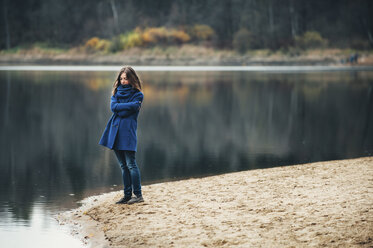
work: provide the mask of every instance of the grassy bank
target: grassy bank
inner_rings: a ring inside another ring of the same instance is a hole
[[[53,47],[39,43],[28,46],[21,46],[6,50],[0,51],[0,64],[73,64],[98,65],[103,64],[120,65],[124,64],[139,65],[247,65],[335,65],[342,64],[342,61],[348,59],[351,54],[359,53],[358,65],[373,65],[373,50],[366,51],[361,51],[350,49],[316,49],[304,50],[293,48],[274,51],[268,49],[254,50],[250,50],[243,54],[241,54],[233,50],[219,50],[203,46],[189,45],[145,48],[133,48],[119,52],[114,53],[94,51],[88,50],[84,47]]]

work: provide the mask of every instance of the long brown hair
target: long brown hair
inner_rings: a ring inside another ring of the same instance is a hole
[[[114,83],[113,88],[112,95],[114,96],[117,91],[118,86],[121,84],[120,81],[120,77],[124,72],[130,84],[133,88],[134,88],[140,91],[141,91],[142,87],[142,83],[140,79],[133,68],[129,66],[125,66],[120,70]]]

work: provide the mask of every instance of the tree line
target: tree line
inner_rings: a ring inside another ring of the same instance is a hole
[[[218,48],[258,49],[263,48],[278,49],[306,43],[310,37],[320,41],[318,45],[334,47],[349,47],[359,49],[368,49],[373,47],[373,1],[369,0],[258,0],[192,0],[188,1],[178,0],[67,0],[2,0],[1,9],[2,17],[0,21],[0,49],[7,49],[18,46],[41,42],[54,46],[72,46],[83,44],[94,37],[109,40],[136,30],[144,30],[148,28],[162,28],[188,33],[186,29],[199,25],[213,31],[213,37],[205,44]],[[194,39],[184,39],[190,42]]]

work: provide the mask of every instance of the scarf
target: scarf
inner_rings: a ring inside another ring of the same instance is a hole
[[[115,97],[116,98],[122,103],[129,102],[134,94],[135,94],[137,90],[130,85],[129,84],[127,85],[119,85],[116,92]]]

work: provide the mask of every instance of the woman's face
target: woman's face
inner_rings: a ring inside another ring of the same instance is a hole
[[[129,83],[126,73],[122,73],[120,76],[120,83],[123,85],[129,84]]]

